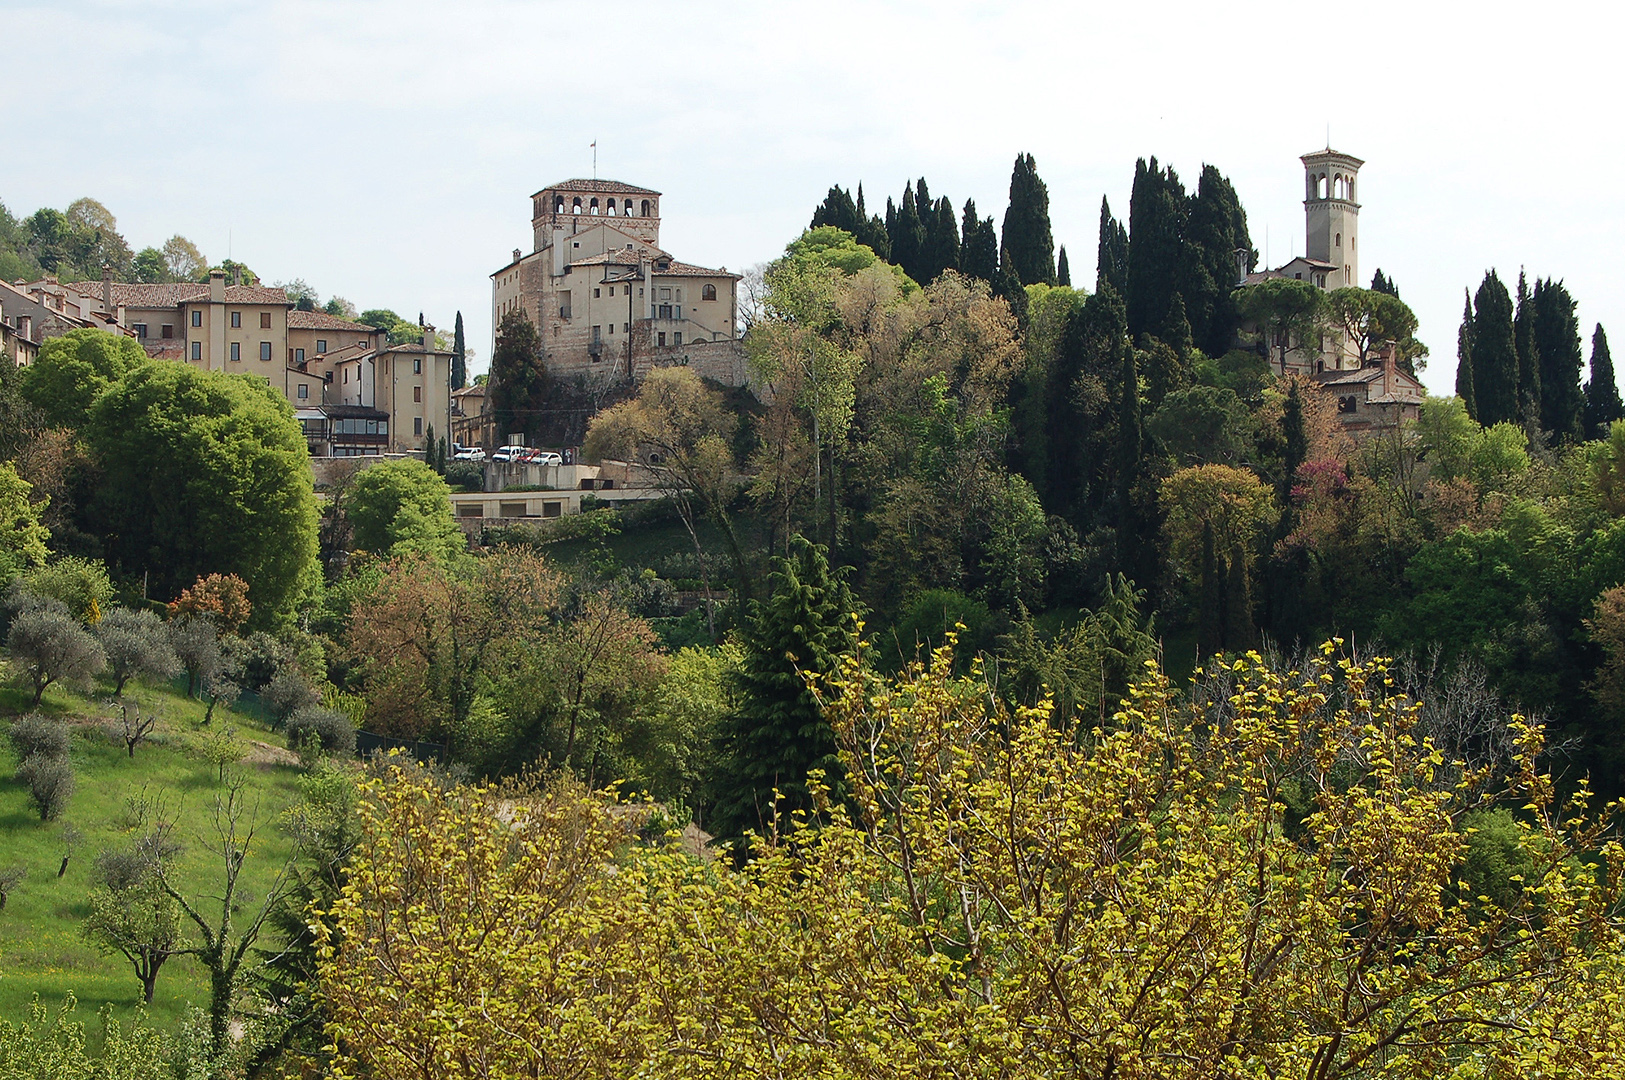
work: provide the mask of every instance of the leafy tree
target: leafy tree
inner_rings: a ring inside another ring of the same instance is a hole
[[[455,322],[451,377],[451,390],[463,389],[467,384],[467,355],[462,314],[459,309],[456,314]]]
[[[38,707],[45,689],[54,684],[86,684],[106,666],[105,654],[96,639],[72,616],[60,610],[43,609],[23,610],[13,620],[7,638],[7,647],[13,663],[34,692],[31,707]]]
[[[17,758],[21,761],[37,754],[49,758],[67,758],[71,748],[71,732],[65,721],[36,714],[28,714],[13,723],[8,730],[8,737]]]
[[[0,1060],[5,1062],[9,1075],[20,1078],[94,1078],[98,1080],[170,1080],[176,1073],[174,1045],[162,1033],[146,1026],[139,1014],[127,1030],[114,1015],[111,1003],[100,1010],[100,1053],[92,1055],[84,1024],[72,1019],[78,1004],[70,993],[55,1011],[47,1008],[36,994],[25,1015],[15,1022],[0,1018]]]
[[[276,675],[259,691],[260,699],[272,712],[278,723],[286,724],[291,716],[300,710],[313,708],[320,704],[321,696],[307,681],[292,662],[279,665]]]
[[[1288,352],[1299,347],[1318,353],[1320,335],[1333,315],[1328,303],[1328,294],[1311,283],[1293,279],[1273,278],[1236,290],[1235,304],[1239,316],[1257,326],[1263,332],[1266,345],[1274,351],[1279,371],[1284,374]]]
[[[1097,255],[1097,292],[1109,285],[1121,295],[1126,295],[1128,290],[1129,237],[1125,227],[1113,217],[1107,198],[1103,196],[1101,206]]]
[[[1360,366],[1364,366],[1380,346],[1391,345],[1396,351],[1395,360],[1403,367],[1413,372],[1421,366],[1428,350],[1414,336],[1418,323],[1415,315],[1402,301],[1388,293],[1345,286],[1324,294],[1327,314],[1333,326],[1341,330],[1346,340],[1353,343]]]
[[[1013,169],[1009,192],[1009,203],[1003,220],[1001,246],[1011,254],[1011,268],[1022,285],[1040,283],[1055,285],[1055,253],[1051,230],[1047,186],[1037,174],[1035,158],[1030,153],[1017,156]]]
[[[204,683],[214,678],[224,662],[220,642],[221,630],[215,620],[207,616],[194,616],[174,619],[168,624],[170,643],[187,678],[187,693],[189,697],[198,693]]]
[[[1179,467],[1204,464],[1242,464],[1255,448],[1257,435],[1256,420],[1233,390],[1199,385],[1169,394],[1146,426]]]
[[[1486,426],[1519,419],[1519,362],[1514,336],[1512,298],[1492,269],[1487,273],[1475,296],[1471,333],[1472,378],[1474,418]]]
[[[129,575],[150,574],[150,588],[159,595],[172,594],[203,573],[234,573],[247,583],[257,616],[266,623],[290,612],[300,592],[316,575],[316,509],[304,436],[287,402],[261,379],[203,371],[184,364],[152,363],[137,368],[98,398],[87,427],[88,438],[101,463],[102,479],[86,515],[103,533],[110,560]]]
[[[744,655],[737,643],[726,641],[715,646],[683,648],[668,657],[665,670],[646,707],[632,715],[620,743],[626,768],[625,790],[644,793],[661,802],[696,808],[714,760],[712,751],[737,703],[737,675]]]
[[[93,328],[81,328],[43,342],[34,363],[22,371],[22,393],[50,424],[78,429],[85,425],[91,406],[98,396],[128,373],[149,363],[146,353],[135,340]]]
[[[1599,322],[1593,333],[1590,366],[1590,378],[1585,385],[1584,398],[1585,435],[1589,438],[1606,437],[1609,428],[1614,421],[1625,418],[1625,404],[1621,400],[1605,333]]]
[[[193,620],[203,617],[216,635],[234,634],[248,622],[252,612],[247,583],[237,575],[213,573],[201,576],[165,608],[170,620]]]
[[[138,843],[135,853],[105,852],[96,860],[98,885],[90,895],[90,913],[80,928],[85,937],[103,953],[124,955],[141,985],[143,1002],[152,1003],[159,974],[168,960],[187,951],[183,940],[179,907],[158,882],[150,861],[154,854]]]
[[[491,404],[499,434],[534,431],[539,423],[546,380],[543,346],[535,326],[521,308],[504,315],[498,329],[490,370],[490,388]]]
[[[134,282],[152,284],[167,283],[173,280],[169,270],[168,262],[163,252],[159,248],[147,247],[136,253],[132,260],[131,277]]]
[[[34,596],[59,601],[73,616],[93,626],[100,620],[102,611],[112,598],[114,590],[106,569],[100,560],[92,560],[66,555],[47,564],[24,572],[20,580],[21,587]]]
[[[767,833],[778,815],[812,808],[813,802],[807,782],[808,771],[821,768],[832,781],[840,774],[832,735],[815,692],[805,681],[802,671],[827,678],[857,642],[853,603],[840,574],[831,572],[824,549],[798,536],[788,558],[776,559],[769,597],[756,608],[743,636],[744,655],[739,674],[739,707],[724,734],[711,825],[716,836],[739,837],[749,830]]]
[[[336,710],[312,704],[302,706],[291,714],[287,722],[289,748],[299,751],[307,761],[312,761],[322,754],[352,755],[356,747],[356,731],[348,715]]]
[[[466,541],[451,515],[448,485],[423,462],[410,458],[390,462],[365,470],[352,481],[343,508],[352,526],[356,548],[384,556],[419,553],[444,562],[467,550]]]
[[[30,501],[32,485],[19,477],[13,464],[0,460],[0,587],[6,587],[26,570],[44,565],[48,553],[45,546],[51,534],[39,521],[40,507]]]
[[[206,275],[209,264],[207,259],[195,245],[184,237],[177,234],[165,242],[162,249],[169,280],[183,282],[194,281]]]
[[[75,786],[75,778],[70,761],[65,757],[54,757],[36,752],[23,759],[16,770],[16,776],[26,789],[30,801],[37,810],[42,822],[58,818],[66,808]]]
[[[1223,648],[1246,649],[1256,634],[1252,618],[1250,581],[1256,541],[1262,529],[1278,518],[1272,491],[1250,471],[1221,464],[1207,464],[1179,470],[1163,482],[1161,496],[1170,560],[1183,574],[1198,579],[1203,611],[1203,626],[1212,631],[1222,629],[1222,640],[1209,637],[1199,643],[1200,655],[1209,656]]]

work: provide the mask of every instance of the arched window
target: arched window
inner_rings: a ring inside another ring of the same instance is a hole
[[[617,207],[616,202],[612,197],[606,201],[606,212],[608,216],[615,216]]]
[[[599,200],[595,197],[590,200],[589,215],[598,215],[600,212],[600,207]]]
[[[582,212],[582,201],[580,197],[576,196],[573,201],[572,213],[579,214]]]
[[[651,202],[647,199],[643,199],[641,206],[641,216],[647,217],[650,216]]]
[[[556,197],[555,209],[555,213],[562,214],[565,210],[565,202],[563,196],[561,195]]]
[[[1335,242],[1336,246],[1341,246],[1341,234],[1336,232],[1335,237]]]
[[[1321,199],[1326,199],[1328,192],[1328,184],[1326,174],[1320,174],[1317,179],[1316,188],[1316,198]]]
[[[634,210],[632,200],[627,199],[624,200],[622,210],[623,216],[633,216],[633,212]]]
[[[712,284],[705,284],[702,288],[702,300],[708,301],[712,301],[716,300],[716,287]]]

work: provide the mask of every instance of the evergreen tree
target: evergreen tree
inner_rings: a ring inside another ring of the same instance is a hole
[[[1148,541],[1134,496],[1143,471],[1144,433],[1136,349],[1127,346],[1126,332],[1120,345],[1121,360],[1118,381],[1116,492],[1118,565],[1130,571],[1136,580],[1149,580],[1153,577],[1146,556],[1155,550],[1156,544]]]
[[[1194,337],[1187,313],[1183,296],[1177,293],[1172,296],[1169,311],[1162,321],[1163,329],[1161,339],[1165,342],[1183,359],[1187,358],[1194,345]]]
[[[1378,268],[1374,275],[1371,286],[1371,291],[1384,293],[1399,298],[1399,291],[1391,279],[1385,276],[1382,270]]]
[[[1039,283],[1055,284],[1055,258],[1049,212],[1049,199],[1046,184],[1038,177],[1034,156],[1028,154],[1017,156],[1010,183],[1009,204],[1003,222],[1002,247],[1009,252],[1016,275],[1023,285]]]
[[[932,213],[922,260],[926,277],[921,283],[933,280],[946,270],[959,270],[961,259],[958,224],[951,202],[945,197],[938,201]]]
[[[1537,280],[1533,297],[1533,351],[1540,368],[1540,426],[1556,440],[1576,440],[1584,437],[1584,399],[1581,383],[1583,362],[1582,345],[1575,311],[1576,303],[1564,285],[1549,279]]]
[[[1125,227],[1112,216],[1107,199],[1103,196],[1101,206],[1097,255],[1097,291],[1109,284],[1119,295],[1127,297],[1128,292],[1128,267],[1129,239]]]
[[[466,348],[463,319],[460,310],[456,313],[451,374],[451,388],[455,390],[462,389],[467,385]]]
[[[1487,272],[1475,296],[1471,338],[1472,382],[1477,412],[1474,418],[1484,426],[1519,419],[1519,365],[1513,325],[1514,309],[1512,297],[1492,269]]]
[[[889,230],[892,261],[903,269],[914,280],[924,283],[930,279],[922,277],[924,265],[925,232],[924,225],[919,217],[911,183],[905,187],[901,206],[896,213],[895,228]]]
[[[1464,289],[1464,313],[1458,333],[1458,364],[1455,388],[1456,396],[1461,399],[1469,416],[1478,419],[1478,410],[1475,391],[1474,374],[1474,364],[1472,356],[1472,299],[1470,294]]]
[[[1517,366],[1517,417],[1531,434],[1539,431],[1541,411],[1540,363],[1534,337],[1534,308],[1524,272],[1520,270],[1517,289],[1514,319],[1514,343]]]
[[[723,736],[723,761],[713,787],[714,811],[706,826],[716,835],[735,839],[751,829],[764,834],[772,822],[774,788],[781,792],[780,814],[812,808],[806,781],[809,769],[824,769],[826,782],[839,788],[841,773],[834,738],[817,698],[804,682],[803,671],[827,678],[856,643],[855,604],[838,572],[830,572],[825,549],[797,535],[791,542],[789,557],[775,560],[770,598],[757,605],[743,632],[744,660],[736,682],[741,701]]]
[[[500,438],[512,433],[532,431],[539,419],[545,383],[545,370],[541,341],[534,325],[522,308],[505,314],[500,324],[491,361],[489,389],[494,417]]]
[[[1056,276],[1057,284],[1064,287],[1071,287],[1070,271],[1065,246],[1061,245],[1058,250]]]
[[[968,199],[963,210],[962,228],[961,271],[967,276],[991,283],[996,279],[998,272],[998,251],[996,234],[991,216],[985,219],[979,218],[974,199]]]
[[[858,186],[856,207],[859,229],[857,236],[859,242],[868,246],[883,260],[891,261],[891,248],[886,223],[877,215],[869,215],[866,208],[862,184]]]
[[[1257,630],[1253,619],[1251,589],[1245,552],[1238,547],[1230,553],[1225,584],[1224,618],[1226,650],[1233,653],[1243,653],[1258,646]]]
[[[1144,332],[1160,338],[1165,331],[1163,320],[1172,308],[1172,299],[1188,276],[1184,237],[1188,201],[1175,171],[1160,168],[1155,157],[1138,161],[1131,195],[1126,302],[1130,334],[1136,338]]]
[[[1298,380],[1294,379],[1290,384],[1283,414],[1283,483],[1280,495],[1282,504],[1290,508],[1290,490],[1295,480],[1298,468],[1308,459],[1308,444]]]
[[[828,192],[824,201],[815,211],[809,227],[832,226],[857,236],[860,228],[860,218],[851,194],[837,185],[832,185]]]
[[[1614,422],[1625,418],[1625,407],[1618,389],[1605,332],[1599,322],[1593,333],[1590,366],[1590,377],[1585,387],[1585,414],[1586,434],[1588,438],[1603,438],[1607,436],[1610,425]]]
[[[1008,249],[1003,249],[1001,253],[997,279],[993,284],[993,294],[1005,298],[1019,326],[1024,333],[1027,322],[1028,298],[1013,264],[1012,258]]]
[[[1181,274],[1180,285],[1197,346],[1209,355],[1222,356],[1235,342],[1239,316],[1233,294],[1239,283],[1237,251],[1244,253],[1240,269],[1251,271],[1258,257],[1251,244],[1245,212],[1231,182],[1212,165],[1203,168],[1195,195],[1190,200],[1185,250],[1186,262]]]

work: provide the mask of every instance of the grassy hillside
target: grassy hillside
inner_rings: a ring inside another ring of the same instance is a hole
[[[41,711],[70,719],[74,729],[72,758],[77,784],[67,810],[58,821],[42,823],[13,774],[16,763],[8,742],[0,738],[0,867],[23,866],[27,874],[0,915],[0,1016],[18,1021],[35,993],[54,1005],[70,990],[77,995],[84,1016],[110,1001],[121,1015],[136,1008],[140,986],[122,955],[101,955],[81,934],[97,852],[128,846],[133,836],[128,814],[132,798],[163,802],[178,819],[177,837],[185,846],[178,860],[198,896],[208,896],[221,871],[206,849],[217,794],[222,793],[215,766],[197,754],[192,744],[204,707],[173,693],[143,689],[130,694],[164,716],[159,728],[131,759],[114,733],[101,700],[58,691],[48,692]],[[244,877],[256,904],[292,849],[274,820],[296,797],[298,768],[268,747],[253,747],[251,756],[235,767],[247,777],[253,817],[267,823],[247,855]],[[189,957],[176,957],[162,969],[150,1015],[151,1023],[168,1029],[185,1015],[188,1005],[207,1005],[207,980],[202,968]],[[223,718],[244,739],[280,745],[259,721],[232,712]],[[7,726],[29,700],[10,688],[0,690],[0,725]],[[84,834],[63,876],[58,878],[64,830],[71,826]],[[223,723],[218,709],[213,724]]]

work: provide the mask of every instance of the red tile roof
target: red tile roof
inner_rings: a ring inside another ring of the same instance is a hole
[[[147,284],[142,283],[111,283],[112,302],[130,307],[175,307],[185,303],[207,302],[210,294],[209,284],[186,283]],[[282,289],[247,286],[226,286],[224,292],[225,302],[231,303],[293,306]],[[102,283],[98,281],[73,282],[70,287],[94,299],[101,298]]]
[[[612,180],[586,179],[571,179],[547,186],[535,193],[533,198],[549,191],[564,191],[615,194],[638,194],[659,196],[660,192]]]
[[[303,311],[296,309],[288,312],[287,323],[289,329],[314,329],[369,333],[380,332],[374,327],[331,315],[320,311]]]

